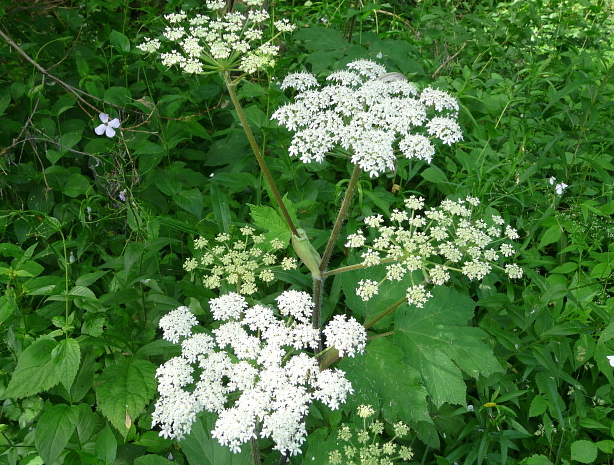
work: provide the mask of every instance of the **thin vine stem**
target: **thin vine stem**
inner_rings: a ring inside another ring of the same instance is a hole
[[[223,72],[223,78],[233,104],[255,156],[276,203],[279,208],[293,235],[298,237],[299,233],[289,213],[286,208],[284,203],[266,163],[252,132],[235,90],[236,84],[231,81],[228,72]]]
[[[407,299],[403,298],[401,299],[390,306],[380,314],[376,317],[363,325],[366,329],[368,329],[374,324],[389,314],[402,304]]]

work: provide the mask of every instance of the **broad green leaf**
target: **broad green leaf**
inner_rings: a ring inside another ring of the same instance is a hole
[[[176,465],[176,462],[172,462],[165,458],[158,455],[147,455],[134,460],[134,465]]]
[[[320,428],[310,434],[307,438],[307,448],[303,462],[307,464],[324,464],[328,463],[328,459],[330,452],[339,449],[338,429]]]
[[[96,457],[106,465],[112,465],[115,461],[117,450],[117,441],[111,429],[107,423],[101,432],[99,432],[96,440],[94,449],[96,454]]]
[[[76,286],[88,286],[96,281],[108,273],[108,271],[97,271],[95,272],[89,273],[79,276],[75,282]]]
[[[70,406],[63,404],[57,404],[50,407],[45,411],[36,424],[35,439],[35,443],[36,449],[46,464],[53,464],[59,458],[73,433],[77,424],[79,414],[79,410],[77,406]]]
[[[146,360],[137,360],[127,357],[118,359],[117,364],[106,367],[96,381],[96,392],[98,404],[98,409],[122,435],[126,435],[129,429],[128,418],[132,421],[143,412],[146,406],[156,393],[155,371],[157,366]]]
[[[139,445],[145,446],[149,452],[156,453],[161,452],[167,449],[172,446],[172,440],[168,438],[161,437],[157,431],[145,431],[140,437],[140,438],[136,443]]]
[[[54,363],[58,365],[61,373],[60,380],[66,389],[69,390],[77,374],[80,362],[80,349],[79,342],[75,339],[63,339],[52,351],[51,355]]]
[[[76,285],[70,290],[68,295],[73,297],[82,298],[88,300],[97,300],[97,298],[93,291],[86,287],[81,285]]]
[[[109,34],[109,40],[112,46],[117,50],[121,52],[130,52],[130,40],[122,33],[118,31],[114,30]]]
[[[3,92],[0,96],[0,116],[4,115],[5,111],[8,107],[11,101],[11,94],[8,92]]]
[[[376,338],[367,344],[365,355],[354,358],[344,358],[339,365],[340,369],[346,372],[346,378],[351,381],[354,391],[343,408],[347,411],[354,410],[359,404],[370,404],[374,406],[381,406],[382,415],[389,421],[396,421],[400,418],[407,423],[414,426],[421,422],[432,423],[428,410],[426,397],[427,392],[422,383],[422,376],[416,369],[404,360],[402,351],[386,338]]]
[[[378,265],[340,274],[341,285],[344,293],[348,307],[358,316],[367,321],[378,315],[392,305],[405,300],[407,288],[412,285],[412,274],[406,274],[401,281],[396,281],[384,280],[386,273],[386,269],[384,265]],[[364,301],[357,295],[356,290],[359,286],[359,281],[368,279],[378,281],[383,281],[379,286],[379,293],[367,301]],[[376,323],[375,328],[384,328],[388,326],[393,317],[392,315],[383,319]],[[420,275],[416,274],[414,278]]]
[[[489,346],[481,341],[487,337],[481,329],[468,326],[468,321],[473,317],[474,301],[450,287],[435,287],[432,291],[433,297],[421,308],[404,305],[396,309],[395,330],[394,338],[397,344],[403,351],[409,364],[418,370],[434,404],[438,407],[444,403],[465,404],[466,387],[460,369],[472,377],[487,376],[502,369]]]
[[[203,205],[204,205],[202,193],[198,189],[194,188],[190,190],[183,190],[177,195],[173,197],[178,206],[192,214],[198,219],[200,220],[202,216]]]
[[[251,173],[238,172],[240,173],[217,173],[211,180],[212,183],[218,184],[231,189],[235,192],[239,192],[243,191],[248,187],[256,188],[258,184],[257,180]]]
[[[229,448],[219,444],[218,441],[210,436],[210,432],[214,429],[217,416],[211,413],[203,412],[196,420],[189,435],[179,443],[182,451],[186,456],[191,465],[199,465],[203,463],[231,465],[251,465],[252,463],[249,451],[249,444],[242,445],[241,452],[236,454],[232,453]]]
[[[6,294],[0,296],[0,324],[7,320],[12,314],[16,307]]]
[[[537,248],[542,248],[550,244],[557,242],[561,238],[562,234],[562,230],[560,225],[556,224],[549,227],[544,233]]]
[[[598,449],[597,445],[589,441],[585,440],[578,440],[571,444],[571,459],[582,463],[593,464],[597,456]]]
[[[134,151],[135,155],[138,155],[139,171],[143,174],[147,173],[158,165],[164,156],[164,150],[161,145],[148,141],[141,141]]]
[[[71,402],[80,402],[88,392],[92,388],[95,370],[96,367],[93,355],[91,351],[85,351],[82,360],[81,366],[69,390]]]
[[[289,243],[291,237],[291,233],[288,225],[279,213],[272,207],[261,205],[250,205],[250,213],[255,225],[268,231],[268,232],[264,234],[267,240],[278,239],[284,241],[285,245]]]
[[[52,352],[57,347],[58,342],[52,339],[41,339],[36,341],[26,348],[19,358],[17,365],[6,390],[3,394],[1,398],[21,398],[30,396],[47,390],[59,383],[62,377],[61,366],[55,363],[52,356]]]
[[[552,463],[546,456],[542,455],[531,455],[526,461],[522,461],[523,465],[552,465]]]
[[[533,417],[542,415],[546,411],[548,406],[548,402],[540,395],[536,395],[531,402],[529,413],[529,417]]]
[[[124,107],[128,105],[132,102],[132,95],[129,89],[119,86],[113,86],[106,89],[104,93],[104,99],[110,103]],[[110,119],[113,119],[113,116],[109,116]],[[116,132],[120,132],[117,129]]]
[[[86,404],[78,404],[78,420],[76,424],[76,429],[78,440],[83,444],[89,441],[93,434],[96,426],[96,417],[92,410],[90,406]]]
[[[612,454],[614,451],[614,441],[610,440],[603,440],[598,442],[597,441],[596,445],[601,451],[607,454]]]
[[[86,177],[80,174],[76,174],[72,173],[66,184],[62,187],[62,192],[69,197],[73,198],[87,193],[91,188],[90,184]]]
[[[59,145],[58,149],[61,154],[62,155],[66,154],[71,149],[82,139],[82,131],[76,131],[72,132],[69,132],[61,136],[59,140]]]

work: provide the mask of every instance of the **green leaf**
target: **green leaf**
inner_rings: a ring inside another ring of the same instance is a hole
[[[243,191],[248,187],[256,188],[258,184],[257,179],[252,174],[240,172],[238,173],[216,173],[214,177],[210,180],[214,183],[218,184],[233,190],[235,192],[239,192]]]
[[[102,431],[98,435],[96,440],[94,449],[97,458],[102,461],[106,465],[112,465],[115,461],[117,450],[117,441],[111,429],[107,423]]]
[[[428,410],[426,397],[427,392],[422,382],[422,375],[410,364],[404,361],[402,351],[386,338],[376,338],[367,344],[365,356],[343,359],[339,365],[351,382],[355,392],[348,400],[343,410],[350,411],[362,404],[380,405],[385,418],[390,421],[395,421],[400,418],[407,423],[414,426],[421,422],[432,423]]]
[[[340,275],[341,283],[348,307],[358,316],[367,320],[372,318],[382,312],[383,310],[405,298],[407,288],[412,285],[412,277],[409,273],[400,281],[393,282],[389,280],[385,280],[380,284],[378,294],[374,296],[368,301],[363,301],[356,293],[360,280],[370,279],[380,281],[384,278],[386,271],[384,264],[343,273]],[[384,319],[381,324],[388,325],[391,319]],[[376,328],[380,327],[376,324]]]
[[[61,455],[75,429],[79,415],[79,410],[77,406],[70,406],[63,404],[56,404],[46,410],[37,422],[35,434],[35,443],[36,449],[46,464],[53,464]]]
[[[292,235],[288,225],[279,213],[272,207],[261,205],[249,205],[251,216],[255,225],[268,231],[265,236],[269,241],[275,238],[281,240],[286,244],[289,243]]]
[[[542,455],[531,455],[526,461],[520,462],[524,465],[552,465],[552,463],[546,456]]]
[[[202,194],[199,189],[194,188],[190,190],[183,190],[177,195],[173,197],[178,206],[192,214],[199,220],[202,218],[202,212],[204,203]]]
[[[220,232],[228,232],[231,221],[231,214],[229,206],[228,197],[224,191],[214,184],[212,183],[210,187],[210,191],[213,210],[217,225]]]
[[[548,402],[540,395],[536,395],[533,399],[529,411],[529,417],[533,417],[542,415],[546,411],[548,406]]]
[[[12,314],[16,308],[12,301],[7,298],[9,297],[5,294],[0,297],[0,324],[7,320]]]
[[[432,290],[433,297],[421,309],[414,306],[403,305],[396,310],[395,329],[394,339],[397,344],[403,351],[410,364],[418,370],[434,404],[439,408],[444,402],[465,405],[466,399],[466,387],[460,370],[475,378],[503,371],[489,346],[481,341],[488,336],[481,329],[467,326],[468,321],[472,318],[475,305],[473,300],[452,288],[438,286]]]
[[[96,281],[108,273],[108,271],[97,271],[95,272],[89,273],[79,276],[75,282],[76,286],[88,286]]]
[[[158,165],[163,158],[164,154],[164,150],[161,145],[148,141],[142,141],[135,149],[134,154],[138,155],[139,171],[143,174],[147,173]]]
[[[52,351],[51,355],[54,363],[59,364],[60,374],[61,372],[60,381],[68,391],[70,389],[79,369],[80,359],[80,349],[79,342],[75,339],[63,339]]]
[[[58,149],[61,155],[65,154],[77,144],[82,138],[82,131],[75,131],[73,132],[69,132],[61,136],[59,140],[59,145]]]
[[[84,176],[80,174],[75,174],[73,173],[63,187],[62,192],[69,197],[74,198],[87,193],[91,188],[88,179]]]
[[[562,231],[561,227],[557,224],[549,227],[545,232],[542,237],[538,246],[539,249],[545,247],[545,246],[556,242],[560,239],[562,235]]]
[[[598,449],[596,444],[586,440],[579,440],[572,443],[571,448],[571,460],[575,460],[582,463],[594,463],[597,456]]]
[[[112,46],[116,49],[121,52],[130,52],[130,42],[128,38],[122,33],[118,31],[114,30],[110,34],[109,39]]]
[[[134,465],[176,465],[176,463],[168,460],[167,459],[157,455],[147,455],[134,460]]]
[[[155,379],[156,365],[146,360],[135,360],[129,357],[118,359],[117,364],[106,367],[96,381],[96,392],[99,410],[124,437],[128,432],[131,423],[143,410],[156,393],[156,383]]]
[[[198,465],[204,463],[231,465],[251,465],[252,463],[249,451],[249,444],[242,445],[241,452],[236,454],[232,453],[229,448],[220,445],[218,441],[210,436],[210,432],[214,429],[215,425],[216,415],[208,412],[203,412],[195,422],[190,433],[180,442],[181,450],[186,456],[191,465]]]
[[[52,355],[53,350],[57,347],[58,343],[52,339],[41,339],[36,341],[26,348],[20,356],[14,373],[5,392],[2,394],[2,398],[21,398],[30,396],[45,391],[58,384],[62,378],[61,367],[54,362]]]
[[[86,404],[79,404],[77,407],[79,416],[77,421],[76,428],[77,435],[79,442],[83,444],[89,441],[93,435],[95,430],[96,424],[96,415],[92,411],[90,406]]]
[[[5,111],[8,107],[11,101],[11,95],[10,93],[5,91],[0,96],[0,116],[4,115]]]

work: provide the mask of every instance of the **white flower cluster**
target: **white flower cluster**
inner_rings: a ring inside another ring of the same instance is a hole
[[[304,163],[323,161],[326,154],[337,148],[351,152],[351,161],[373,177],[395,169],[397,155],[424,160],[430,163],[435,153],[434,139],[438,139],[445,144],[450,145],[463,139],[460,127],[457,121],[459,106],[455,99],[444,91],[427,88],[420,93],[415,86],[396,72],[392,80],[383,66],[368,60],[360,60],[347,64],[348,69],[334,72],[327,77],[328,85],[320,87],[315,77],[307,72],[294,73],[287,76],[281,84],[281,89],[292,88],[298,90],[294,101],[279,108],[271,117],[294,133],[289,152],[292,156],[299,156]]]
[[[294,257],[284,257],[280,262],[275,253],[287,246],[284,242],[278,239],[267,241],[264,235],[255,234],[255,230],[248,226],[240,228],[242,239],[233,240],[231,235],[224,233],[218,234],[212,244],[205,238],[199,237],[194,240],[195,256],[187,259],[183,266],[186,271],[191,272],[196,270],[202,274],[202,281],[205,288],[212,289],[218,289],[225,282],[244,295],[252,295],[258,290],[257,281],[264,283],[271,283],[275,278],[274,269],[279,268],[285,271],[297,268],[298,262]]]
[[[401,281],[407,273],[418,271],[422,273],[425,282],[443,286],[450,278],[450,271],[460,272],[471,280],[480,280],[496,267],[503,269],[510,278],[522,278],[523,270],[516,264],[506,264],[504,268],[496,263],[515,254],[515,247],[509,242],[520,237],[515,229],[506,224],[500,215],[492,215],[486,220],[477,218],[474,208],[479,205],[479,200],[471,197],[457,200],[444,200],[438,207],[424,210],[424,198],[411,196],[405,200],[406,210],[394,210],[391,219],[397,225],[385,225],[382,215],[369,216],[364,219],[365,225],[374,232],[372,241],[368,241],[367,234],[362,229],[348,236],[345,247],[367,249],[361,254],[363,267],[386,264],[386,277],[380,282],[369,279],[360,281],[356,293],[365,302],[378,293],[378,287],[384,280]],[[407,289],[408,304],[422,307],[432,295],[423,283],[414,284]]]
[[[207,7],[216,14],[216,18],[200,14],[190,17],[184,12],[164,15],[168,24],[161,38],[174,44],[175,49],[161,54],[162,63],[167,66],[178,65],[186,74],[198,74],[210,70],[229,69],[252,73],[273,65],[278,52],[278,46],[271,43],[279,34],[292,31],[297,27],[284,18],[273,22],[273,30],[268,38],[264,38],[270,16],[263,6],[265,0],[252,0],[245,2],[249,9],[244,12],[223,12],[226,1],[206,1]],[[146,38],[137,47],[144,52],[153,53],[161,48],[161,40]]]
[[[335,369],[320,370],[316,358],[303,353],[294,353],[303,349],[317,349],[321,333],[309,323],[314,304],[307,292],[287,291],[277,297],[279,312],[286,320],[278,318],[272,308],[261,305],[250,307],[244,297],[234,292],[209,301],[213,317],[222,323],[211,334],[203,332],[192,334],[191,329],[197,322],[186,307],[181,307],[160,320],[165,339],[176,342],[181,338],[182,353],[159,367],[156,374],[160,396],[153,414],[153,425],[161,425],[161,437],[181,438],[189,433],[197,415],[204,410],[218,413],[218,418],[211,436],[236,453],[241,445],[258,436],[271,438],[275,443],[275,449],[294,455],[300,453],[300,448],[306,437],[304,418],[313,400],[318,400],[333,409],[337,408],[353,390],[343,371]],[[332,321],[324,331],[329,344],[334,344],[344,356],[353,356],[364,351],[367,332],[357,321],[340,317]]]

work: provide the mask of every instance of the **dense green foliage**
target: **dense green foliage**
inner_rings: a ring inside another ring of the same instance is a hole
[[[413,464],[520,464],[611,463],[614,446],[614,370],[606,357],[614,353],[614,8],[606,0],[442,1],[270,1],[271,12],[299,24],[299,30],[284,37],[283,54],[269,74],[254,75],[237,89],[246,114],[281,193],[317,250],[325,246],[351,171],[343,158],[307,166],[288,156],[289,133],[270,120],[271,113],[288,99],[276,83],[289,72],[306,69],[321,77],[357,58],[375,59],[423,88],[432,85],[458,97],[464,142],[440,149],[433,164],[402,160],[395,173],[377,178],[362,177],[342,236],[355,232],[365,215],[393,212],[410,194],[422,194],[432,207],[447,197],[478,196],[485,210],[499,212],[521,235],[522,248],[515,259],[526,272],[518,282],[490,274],[481,284],[457,277],[421,309],[404,305],[372,327],[365,356],[339,361],[357,391],[341,409],[333,412],[314,403],[306,421],[310,434],[301,454],[290,458],[291,463],[326,464],[340,425],[354,422],[357,405],[371,403],[385,422],[405,421],[413,430],[402,443],[414,448]],[[0,6],[0,82],[0,464],[250,464],[248,451],[234,455],[210,438],[212,416],[203,414],[190,436],[176,445],[151,428],[157,366],[177,353],[177,347],[160,339],[158,320],[175,307],[187,304],[203,324],[212,323],[207,301],[216,296],[182,268],[197,235],[210,239],[248,223],[275,233],[277,213],[271,209],[266,184],[219,75],[188,76],[135,48],[150,31],[162,29],[161,15],[195,7],[200,1],[32,0]],[[325,282],[324,317],[348,313],[364,324],[405,293],[393,286],[365,305],[351,292],[367,270],[335,276]],[[309,288],[311,281],[305,268],[280,274],[258,298],[265,304],[289,286]],[[101,111],[122,120],[121,134],[112,138],[95,135]],[[336,248],[330,266],[357,262],[348,249]],[[260,444],[265,464],[277,464],[281,457],[265,440]],[[569,185],[559,196],[549,177]]]

